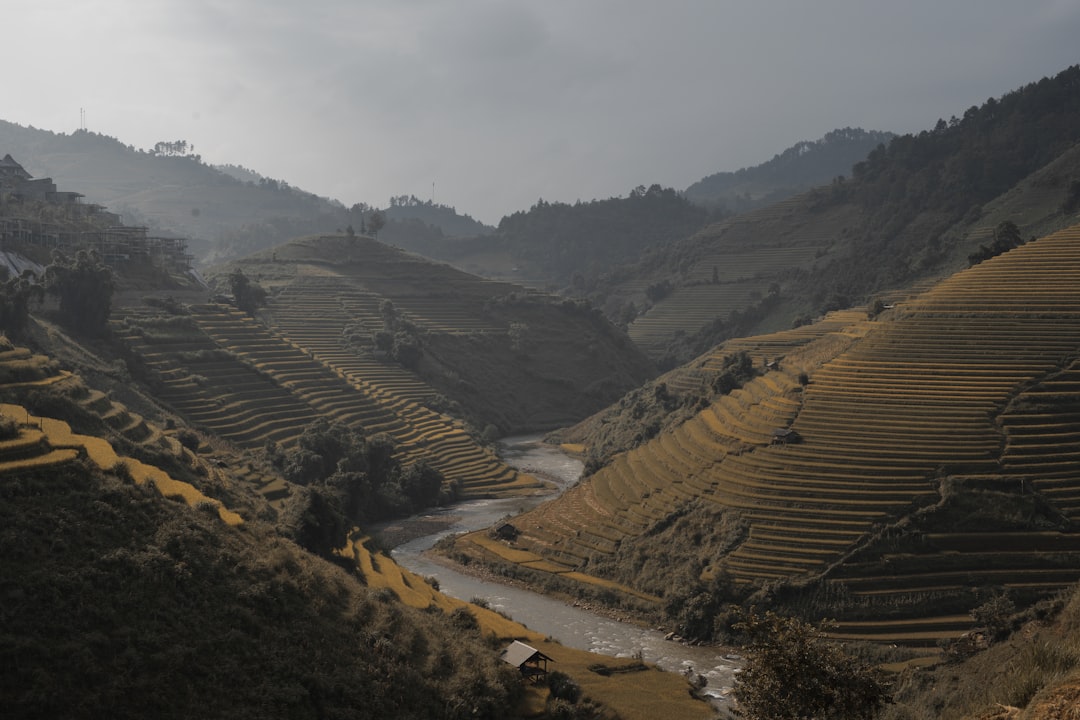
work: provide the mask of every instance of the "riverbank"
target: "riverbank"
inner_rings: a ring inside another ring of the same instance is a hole
[[[498,566],[491,562],[460,562],[447,552],[447,548],[438,543],[423,555],[434,563],[458,573],[483,581],[531,592],[565,603],[570,606],[614,621],[630,624],[640,628],[665,632],[662,628],[656,627],[655,619],[644,613],[635,613],[625,608],[618,608],[587,600],[565,591],[554,589],[547,585],[526,579],[497,572],[494,568]],[[509,570],[515,568],[508,565]]]
[[[539,436],[515,439],[502,448],[504,460],[523,471],[544,476],[556,484],[553,493],[528,498],[475,500],[383,525],[385,548],[396,539],[414,536],[426,528],[435,532],[394,544],[393,559],[400,565],[439,587],[444,594],[465,601],[475,600],[494,611],[510,617],[547,638],[556,638],[566,646],[624,660],[640,658],[682,678],[703,676],[708,683],[699,693],[712,699],[715,708],[723,709],[733,684],[736,662],[723,656],[731,651],[720,648],[678,642],[656,628],[657,616],[648,612],[633,613],[624,608],[608,606],[579,595],[577,582],[560,593],[557,582],[543,582],[552,576],[534,578],[536,585],[515,566],[503,573],[498,565],[493,568],[479,562],[459,563],[440,549],[431,551],[443,538],[491,529],[500,521],[547,500],[577,482],[583,468],[581,461],[564,454],[559,447],[543,444]]]
[[[457,515],[433,515],[415,516],[408,518],[380,523],[369,528],[368,531],[378,546],[388,551],[388,552],[400,546],[426,536],[443,534],[448,532],[463,519]]]
[[[413,607],[452,615],[465,609],[478,625],[476,632],[491,639],[493,648],[505,647],[516,640],[525,642],[553,660],[556,669],[572,678],[581,687],[583,695],[593,699],[606,708],[604,718],[614,713],[626,720],[651,720],[659,716],[672,720],[705,720],[715,716],[715,707],[694,696],[686,679],[679,671],[663,672],[649,664],[644,664],[637,658],[643,655],[646,662],[663,667],[662,658],[653,659],[650,653],[597,653],[595,648],[576,645],[577,636],[561,637],[549,627],[530,627],[510,618],[506,608],[531,609],[524,601],[506,601],[477,589],[456,587],[462,575],[425,562],[418,573],[379,553],[369,551],[362,535],[356,535],[347,553],[362,571],[369,587],[393,592],[402,602]],[[544,706],[547,692],[544,686],[525,686],[526,700],[522,708],[539,712]],[[605,620],[596,620],[581,611],[573,611],[592,626],[611,623]],[[539,613],[542,619],[559,613],[548,608]],[[442,580],[442,588],[437,590],[432,578]],[[419,555],[409,555],[410,565]]]

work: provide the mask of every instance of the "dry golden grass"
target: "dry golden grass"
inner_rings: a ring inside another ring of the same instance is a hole
[[[490,538],[482,531],[467,534],[467,540],[509,562],[518,564],[535,563],[545,559],[531,552],[512,548],[501,541]]]
[[[50,445],[58,449],[83,449],[93,463],[103,470],[111,469],[121,462],[127,467],[134,481],[140,485],[149,482],[165,497],[180,499],[193,508],[205,502],[215,506],[222,521],[233,526],[243,523],[242,517],[226,508],[217,500],[208,497],[189,484],[174,479],[160,469],[131,458],[121,458],[105,439],[73,433],[68,423],[56,419],[33,416],[21,405],[0,404],[0,413],[11,417],[20,418],[37,427],[44,433]]]
[[[575,571],[571,572],[561,573],[562,577],[588,584],[614,590],[637,597],[644,600],[655,603],[661,602],[661,599],[655,596],[637,591],[618,583]]]
[[[17,471],[26,470],[62,464],[74,461],[78,455],[77,451],[73,449],[59,449],[29,458],[0,462],[0,474]]]
[[[561,573],[566,572],[570,569],[563,565],[544,560],[533,562],[529,562],[521,563],[521,565],[530,569],[536,570],[549,573]]]

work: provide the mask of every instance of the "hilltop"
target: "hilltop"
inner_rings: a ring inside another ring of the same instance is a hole
[[[493,232],[477,237],[456,239],[436,246],[428,244],[423,251],[476,274],[527,284],[534,287],[567,291],[571,295],[581,296],[596,287],[599,279],[612,267],[636,258],[646,249],[662,246],[688,236],[716,216],[712,212],[691,203],[671,189],[655,184],[647,188],[640,186],[631,190],[627,196],[572,204],[539,200],[532,208],[505,216]]]
[[[878,145],[887,144],[895,137],[894,133],[851,128],[833,130],[816,141],[803,141],[791,146],[764,163],[732,172],[721,172],[710,175],[690,185],[683,193],[686,198],[701,205],[719,207],[731,212],[741,213],[776,203],[816,187],[829,184],[839,176],[850,176],[853,165],[864,160]]]
[[[585,304],[525,290],[519,286],[482,279],[363,237],[342,235],[302,238],[209,272],[226,289],[225,275],[237,268],[263,285],[270,293],[263,317],[268,326],[300,345],[320,352],[343,351],[392,370],[417,387],[415,399],[439,411],[447,411],[470,420],[480,431],[490,424],[498,435],[548,429],[573,422],[609,404],[653,374],[652,366],[621,332]],[[320,318],[317,331],[311,317]]]

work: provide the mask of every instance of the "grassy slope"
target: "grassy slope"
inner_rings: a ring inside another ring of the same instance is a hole
[[[0,497],[4,608],[0,647],[6,671],[0,690],[9,717],[326,717],[354,711],[369,717],[430,717],[455,700],[463,700],[462,716],[470,715],[471,705],[484,717],[505,717],[514,700],[514,682],[479,641],[461,637],[439,616],[406,609],[363,589],[348,574],[306,555],[265,527],[249,524],[231,530],[212,515],[187,509],[111,477],[75,466],[63,471],[5,477]]]
[[[1012,636],[959,663],[944,664],[932,669],[911,669],[901,672],[894,685],[894,703],[882,713],[881,720],[919,720],[930,716],[944,720],[1068,720],[1075,717],[1080,698],[1080,593],[1074,592],[1063,596],[1037,613],[1029,613],[1014,619]]]

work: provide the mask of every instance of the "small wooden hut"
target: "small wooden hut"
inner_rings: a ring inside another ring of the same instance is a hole
[[[548,672],[547,663],[555,661],[537,649],[519,641],[515,641],[504,650],[500,656],[502,660],[518,668],[524,680],[535,683],[539,683],[544,681]]]

